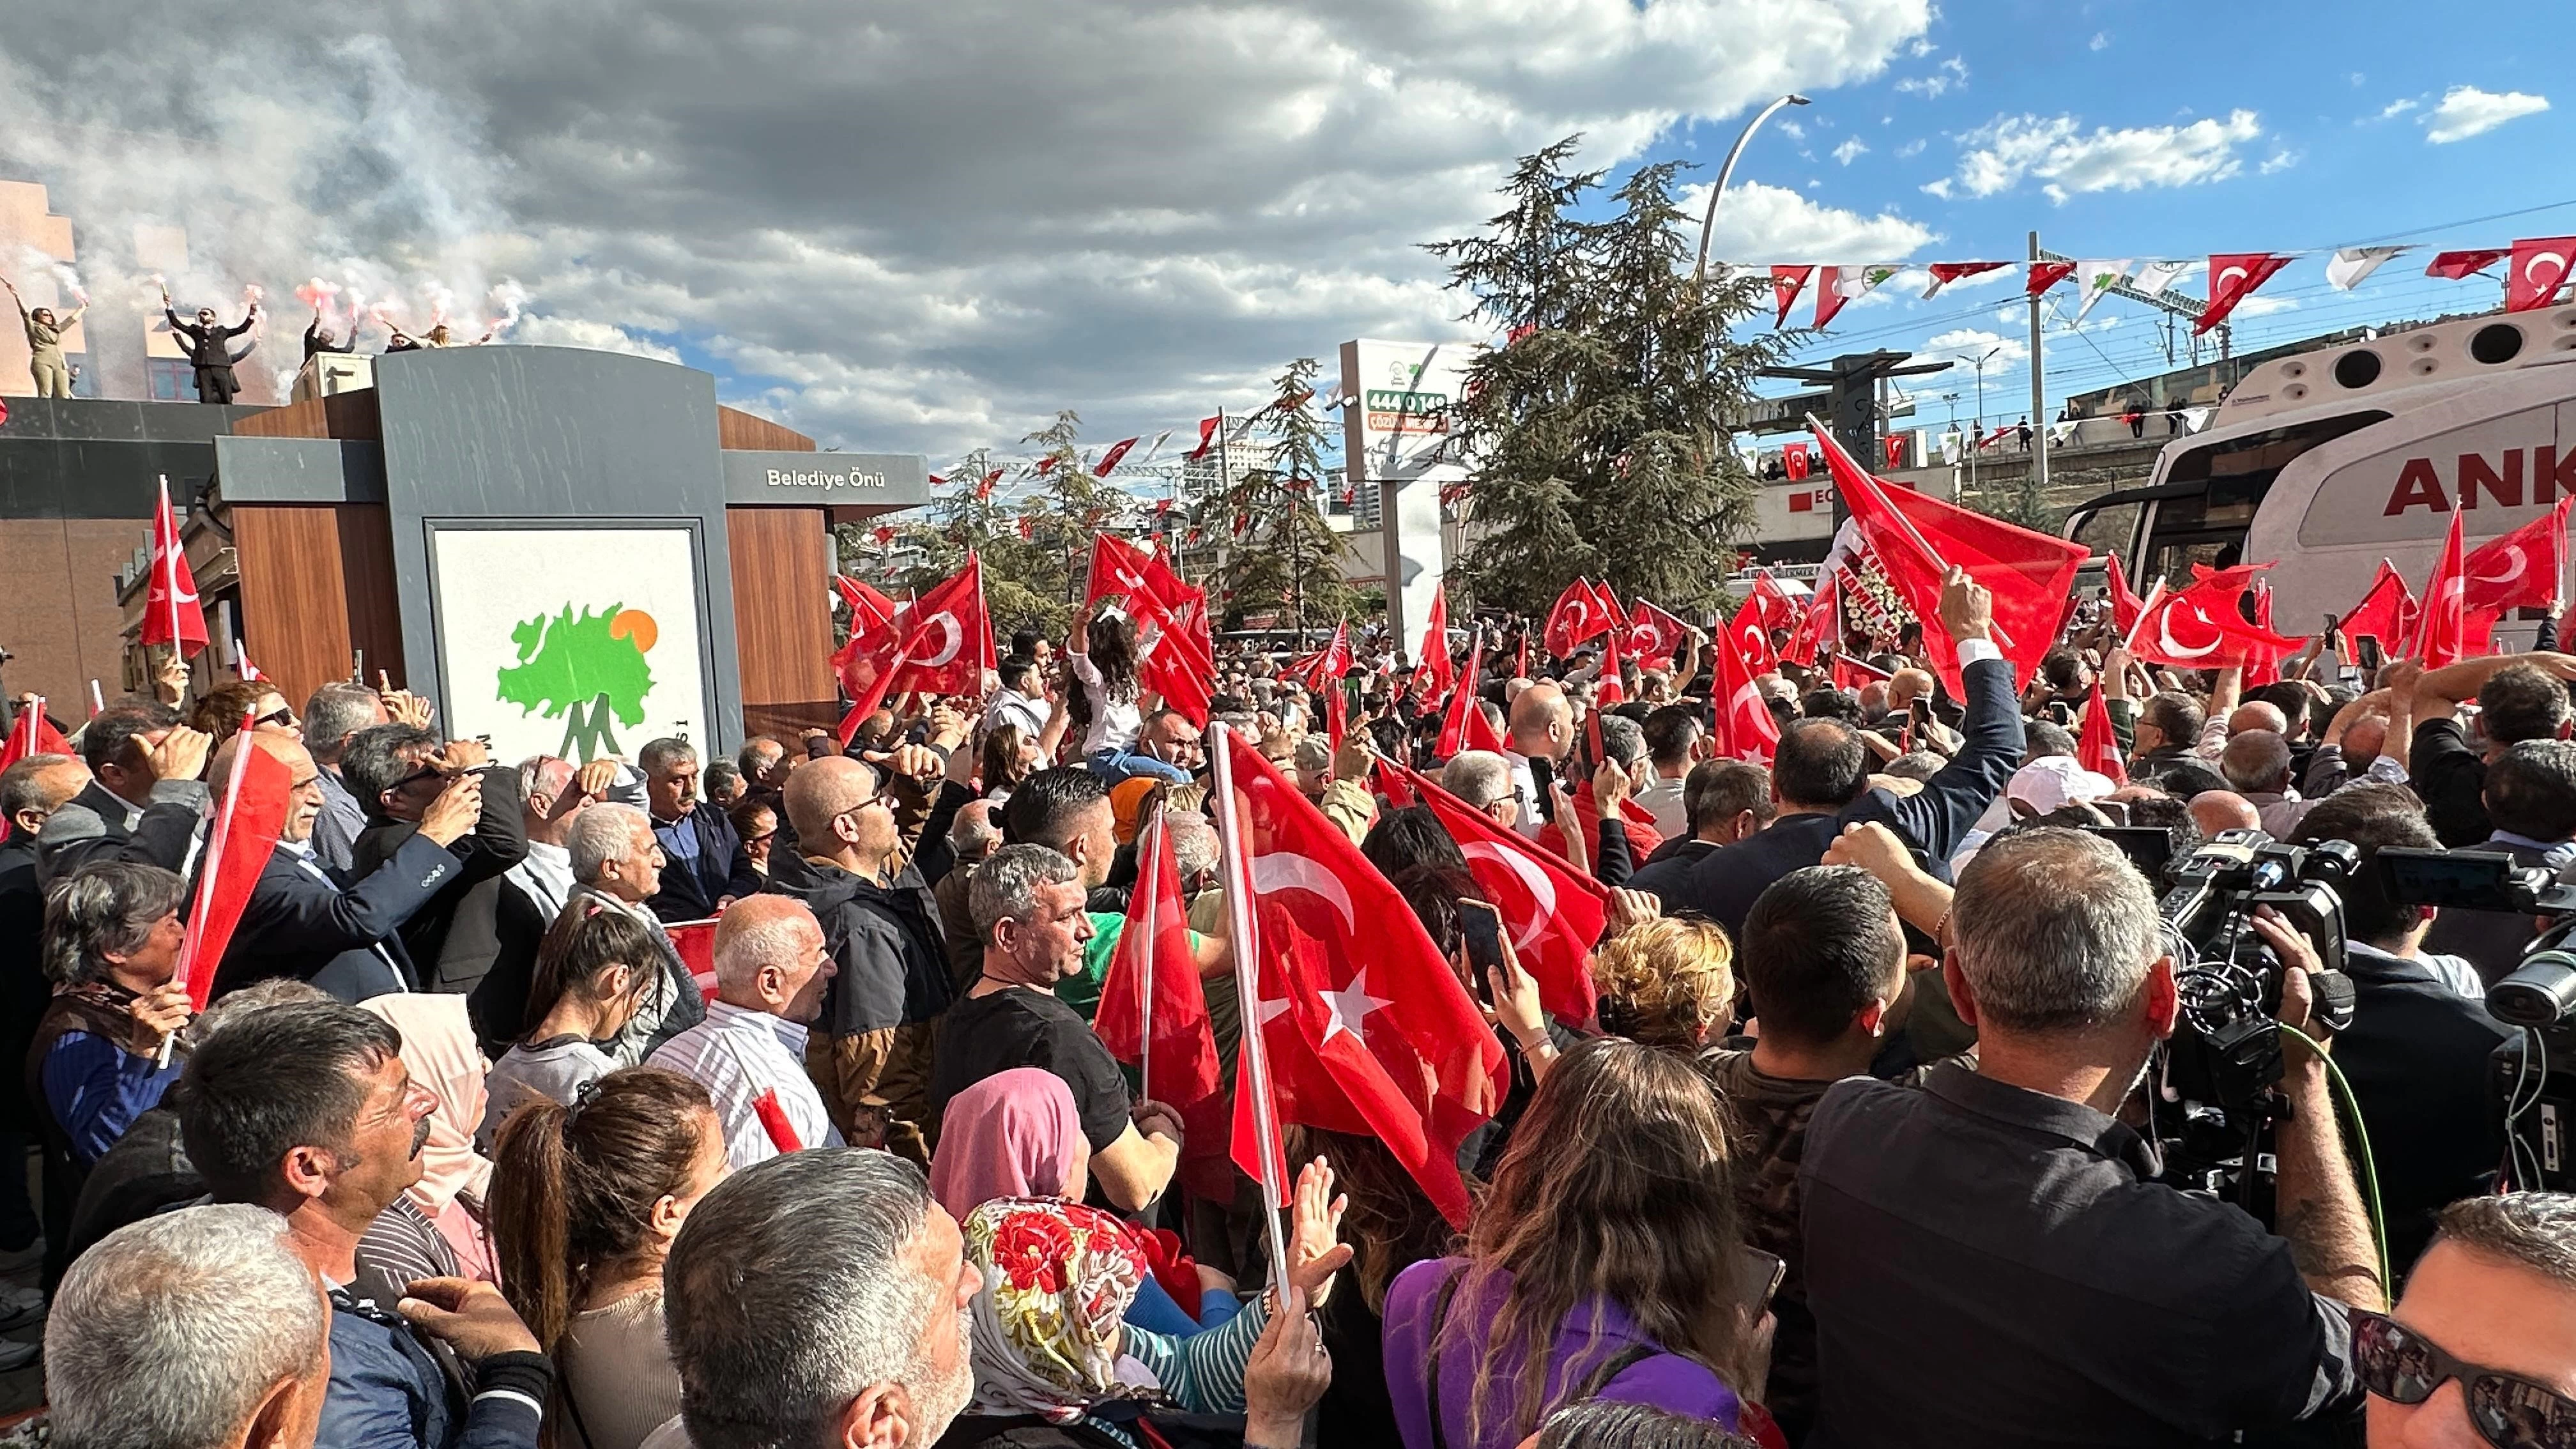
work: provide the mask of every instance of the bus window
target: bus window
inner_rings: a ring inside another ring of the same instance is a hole
[[[2197,538],[2174,540],[2159,537],[2149,548],[2149,567],[2137,581],[2136,587],[2142,592],[2158,578],[2177,588],[2191,582],[2191,565],[2198,564],[2221,570],[2242,561],[2242,539]]]
[[[2126,556],[2134,551],[2134,543],[2141,505],[2134,502],[2104,507],[2075,517],[2068,538],[2085,545],[2096,555],[2116,553]]]
[[[2243,521],[2251,522],[2252,510],[2281,470],[2313,447],[2388,419],[2392,415],[2385,410],[2368,409],[2221,440],[2183,452],[2159,481],[2167,484],[2208,480],[2213,523],[2220,522],[2215,512],[2243,510]]]

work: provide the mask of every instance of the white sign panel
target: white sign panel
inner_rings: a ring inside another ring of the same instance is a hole
[[[1467,468],[1454,432],[1453,410],[1462,400],[1472,344],[1359,340],[1341,345],[1346,468],[1352,489],[1382,488],[1380,512],[1390,626],[1409,662],[1424,658],[1426,620],[1445,573],[1439,494],[1443,485],[1466,478]]]
[[[711,739],[712,705],[707,691],[698,610],[699,577],[693,531],[683,528],[450,528],[432,532],[431,560],[447,734],[458,737],[489,736],[494,759],[510,763],[541,752],[581,763],[611,753],[632,758],[644,742],[666,736]]]

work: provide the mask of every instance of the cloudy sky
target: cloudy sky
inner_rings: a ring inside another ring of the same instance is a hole
[[[1009,449],[1063,406],[1081,411],[1089,441],[1159,431],[1261,396],[1280,363],[1357,337],[1469,336],[1421,243],[1472,227],[1512,156],[1579,131],[1596,166],[1682,155],[1712,172],[1747,115],[1784,89],[1813,97],[1756,138],[1718,217],[1716,254],[1747,263],[2018,258],[2030,228],[2071,256],[2142,259],[2391,240],[2469,245],[2576,229],[2576,191],[2563,164],[2576,97],[2553,97],[2548,48],[2501,45],[2481,28],[2427,24],[2420,6],[2350,3],[2327,26],[2306,7],[1899,0],[1329,0],[1211,4],[1061,0],[350,0],[327,7],[231,1],[15,0],[0,9],[0,175],[44,181],[80,227],[87,279],[105,304],[130,303],[143,275],[127,241],[137,224],[185,225],[192,245],[182,293],[223,297],[254,281],[280,297],[315,274],[388,302],[416,327],[434,302],[482,316],[505,281],[529,298],[513,340],[629,348],[709,368],[727,399],[854,450]],[[1989,388],[2027,387],[2019,318],[2000,282],[1920,302],[1904,277],[1851,307],[1803,356],[1877,347],[1996,355]],[[2424,279],[2419,255],[2352,295],[2328,292],[2317,260],[2287,270],[2243,314],[2239,345],[2491,302],[2492,284]],[[2086,388],[2165,366],[2152,314],[2117,300],[2047,342],[2051,380]]]

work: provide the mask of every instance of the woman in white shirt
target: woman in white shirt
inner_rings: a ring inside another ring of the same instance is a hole
[[[486,1154],[511,1113],[528,1100],[544,1099],[568,1106],[585,1084],[607,1075],[617,1064],[608,1053],[618,1035],[639,1010],[645,984],[660,978],[661,947],[648,926],[629,914],[603,907],[595,897],[575,899],[550,927],[540,947],[528,995],[529,1031],[493,1067],[487,1080],[488,1103],[476,1140]]]
[[[1079,619],[1065,650],[1068,666],[1081,687],[1074,701],[1074,720],[1083,730],[1082,755],[1090,770],[1107,784],[1142,775],[1187,785],[1191,777],[1178,767],[1135,750],[1142,719],[1134,627],[1125,616],[1112,612]]]
[[[498,1140],[490,1211],[504,1294],[559,1369],[549,1421],[567,1427],[553,1442],[576,1449],[637,1449],[653,1431],[680,1411],[681,1384],[664,1342],[661,1267],[689,1211],[728,1173],[725,1139],[707,1092],[689,1078],[653,1067],[623,1068],[585,1085],[571,1106],[540,1099],[507,1122]]]

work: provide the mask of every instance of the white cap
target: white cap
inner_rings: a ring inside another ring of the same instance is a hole
[[[2035,814],[2048,814],[2070,803],[2091,803],[2112,794],[2118,787],[2115,781],[2102,774],[2083,768],[2073,757],[2063,755],[2044,757],[2021,768],[2008,781],[2005,792],[2007,798],[2027,804]]]

